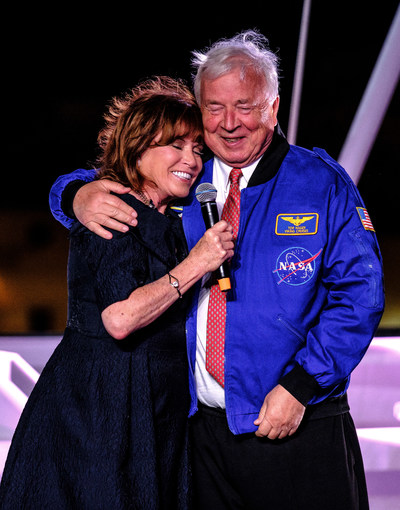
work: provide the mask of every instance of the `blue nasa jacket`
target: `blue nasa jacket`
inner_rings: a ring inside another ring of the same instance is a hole
[[[311,406],[344,395],[349,383],[351,372],[362,359],[378,325],[384,308],[383,275],[381,257],[375,233],[359,193],[346,172],[321,149],[310,151],[292,145],[275,173],[262,178],[262,159],[255,171],[256,183],[242,190],[239,233],[231,266],[232,291],[228,292],[225,350],[225,397],[228,422],[233,434],[255,431],[254,423],[266,394],[279,382],[302,402]],[[183,209],[182,220],[190,250],[205,231],[198,201],[192,195]],[[195,393],[193,374],[195,365],[197,302],[195,298],[187,319],[187,342],[192,375],[192,393]],[[212,160],[205,165],[201,182],[212,182]]]
[[[254,423],[266,394],[279,382],[310,409],[345,394],[353,370],[363,357],[378,325],[384,308],[383,276],[381,256],[374,230],[357,189],[345,171],[321,149],[308,150],[291,145],[274,172],[263,173],[263,158],[260,162],[247,188],[242,190],[240,223],[235,253],[230,266],[232,288],[227,297],[227,316],[225,350],[225,394],[228,423],[234,435],[256,430]],[[205,231],[200,205],[192,192],[183,205],[182,218],[189,249],[193,247]],[[190,415],[195,414],[197,407],[194,376],[196,342],[197,299],[200,288],[198,283],[187,321],[187,335],[192,401]],[[51,209],[56,218],[68,227],[72,221],[61,212],[61,194],[67,182],[81,179],[88,181],[93,179],[93,172],[78,171],[57,180],[50,194]],[[194,190],[200,182],[212,182],[212,159],[205,165]]]

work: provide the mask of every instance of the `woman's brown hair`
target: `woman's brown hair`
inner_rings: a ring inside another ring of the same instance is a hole
[[[139,172],[137,163],[144,151],[154,143],[154,138],[161,132],[161,137],[156,145],[168,145],[176,139],[188,136],[192,137],[196,142],[203,143],[203,130],[200,110],[189,88],[181,81],[166,77],[156,77],[140,84],[131,90],[122,97],[113,99],[105,116],[105,125],[98,135],[98,143],[101,151],[98,161],[99,170],[96,178],[107,178],[137,190],[141,189],[143,179]]]

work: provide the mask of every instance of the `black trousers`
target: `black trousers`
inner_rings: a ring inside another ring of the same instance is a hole
[[[257,438],[253,433],[236,436],[231,433],[227,425],[226,415],[223,411],[202,406],[191,420],[193,467],[193,503],[196,510],[331,510],[365,510],[369,508],[363,463],[353,420],[348,412],[339,415],[304,421],[294,436],[281,440],[270,440],[266,438]]]

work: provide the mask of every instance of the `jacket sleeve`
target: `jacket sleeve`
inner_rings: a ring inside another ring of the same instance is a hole
[[[332,200],[327,221],[328,238],[324,253],[320,284],[325,288],[326,298],[317,322],[307,332],[306,341],[296,355],[296,366],[279,382],[304,404],[313,404],[344,391],[348,385],[350,374],[362,359],[378,327],[384,308],[384,293],[382,260],[374,229],[358,191],[349,178],[346,184]]]
[[[67,228],[70,229],[75,220],[67,215],[62,208],[62,196],[65,189],[70,183],[77,181],[91,182],[94,178],[97,170],[91,169],[78,169],[71,173],[59,176],[51,188],[49,196],[49,203],[51,212],[57,221]]]

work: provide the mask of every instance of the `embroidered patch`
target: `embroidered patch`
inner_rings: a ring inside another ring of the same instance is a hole
[[[375,232],[372,222],[366,209],[361,207],[357,207],[357,209],[362,225],[363,225],[365,230],[367,230]]]
[[[311,280],[315,272],[315,261],[322,251],[322,249],[313,255],[307,249],[300,247],[291,247],[282,252],[277,259],[276,264],[276,268],[272,271],[278,278],[277,284],[285,283],[292,286],[302,285]]]
[[[177,213],[178,217],[182,217],[183,211],[183,206],[170,206],[170,209],[175,211]]]
[[[310,213],[304,214],[279,214],[276,219],[276,224],[275,233],[278,235],[312,235],[317,233],[318,229],[318,223],[319,217],[318,213]]]

